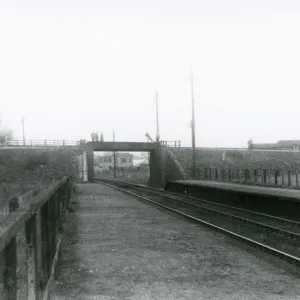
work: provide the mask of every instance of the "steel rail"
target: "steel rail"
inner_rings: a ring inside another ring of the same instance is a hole
[[[279,217],[261,213],[254,211],[244,209],[228,205],[206,200],[203,199],[176,193],[175,192],[167,191],[160,189],[154,188],[139,184],[135,184],[126,182],[110,180],[109,179],[101,180],[101,181],[105,181],[115,183],[126,184],[130,185],[134,187],[138,187],[143,189],[155,191],[164,191],[164,192],[175,196],[193,200],[199,202],[205,203],[214,206],[222,207],[225,208],[242,212],[251,214],[255,216],[261,217],[285,224],[292,225],[290,226],[300,227],[300,222]]]
[[[195,221],[220,232],[236,239],[250,245],[260,249],[268,252],[275,256],[280,258],[284,260],[300,266],[300,258],[297,257],[276,249],[274,248],[241,235],[235,233],[231,231],[203,220],[169,207],[147,198],[127,190],[105,182],[100,180],[101,183],[130,195],[135,196],[135,197],[151,203],[168,210],[174,212],[191,220]]]

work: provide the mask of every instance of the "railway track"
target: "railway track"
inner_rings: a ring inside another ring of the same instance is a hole
[[[188,196],[180,195],[175,193],[131,183],[108,180],[98,180],[100,182],[151,203],[181,215],[232,237],[250,245],[265,251],[299,266],[300,266],[300,223],[286,219],[260,213],[204,200]]]

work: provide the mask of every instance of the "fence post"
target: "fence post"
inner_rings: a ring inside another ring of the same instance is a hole
[[[218,180],[218,169],[216,167],[215,172],[215,179]]]
[[[28,285],[28,299],[36,300],[37,299],[38,289],[38,284],[37,261],[37,228],[36,215],[35,213],[27,223],[25,227],[27,247],[27,263]]]
[[[41,249],[41,257],[42,273],[41,284],[41,288],[43,291],[45,287],[48,279],[48,275],[50,270],[50,266],[48,265],[49,261],[49,254],[50,250],[49,243],[49,230],[48,219],[49,217],[48,204],[47,202],[42,206],[41,211]]]
[[[231,170],[232,169],[228,168],[228,177],[229,181],[232,181]]]
[[[244,183],[247,183],[247,169],[244,169]]]
[[[299,186],[299,181],[298,178],[299,180],[298,176],[298,172],[296,169],[296,187],[298,190]]]
[[[37,274],[36,272],[37,278],[36,276],[37,284],[37,292],[36,290],[37,295],[37,299],[41,300],[43,281],[43,270],[42,259],[43,251],[42,253],[43,248],[42,241],[42,231],[41,210],[40,208],[36,214],[36,251],[37,255],[36,266]]]
[[[263,184],[266,184],[267,178],[267,173],[266,169],[263,169]]]
[[[17,298],[17,240],[15,236],[6,247],[4,250],[5,272],[4,270],[4,294],[5,300],[16,300]],[[16,210],[17,210],[19,205],[18,203],[18,199],[16,198],[12,198],[9,203],[9,213],[11,213]]]
[[[292,171],[288,170],[288,185],[290,188],[291,184],[291,172]]]
[[[257,169],[255,169],[253,170],[254,174],[253,177],[254,175],[254,180],[255,184],[257,181]]]
[[[278,171],[276,168],[275,173],[275,185],[278,185]]]

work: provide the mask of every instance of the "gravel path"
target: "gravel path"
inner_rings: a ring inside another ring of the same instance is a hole
[[[78,198],[65,226],[66,232],[62,247],[62,257],[58,264],[60,268],[59,276],[52,290],[51,299],[57,300],[68,299],[102,299],[132,299],[136,300],[159,299],[221,299],[273,299],[300,299],[300,284],[298,270],[275,258],[270,257],[227,237],[172,214],[143,203],[137,199],[99,184],[84,184],[79,186]]]

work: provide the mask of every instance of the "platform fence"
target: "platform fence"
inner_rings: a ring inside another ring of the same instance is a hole
[[[212,168],[209,167],[205,168],[196,168],[196,180],[208,180],[226,182],[242,184],[255,185],[261,186],[276,187],[298,189],[300,188],[299,180],[300,174],[300,170],[291,169],[289,170],[274,169],[242,168]],[[188,172],[192,172],[191,168]]]
[[[50,280],[55,279],[56,274],[53,267],[58,257],[58,250],[61,239],[62,223],[65,217],[72,195],[72,177],[65,177],[38,194],[33,196],[25,203],[20,203],[17,198],[12,198],[9,203],[9,212],[0,225],[0,291],[1,299],[6,300],[35,300],[48,298]]]

